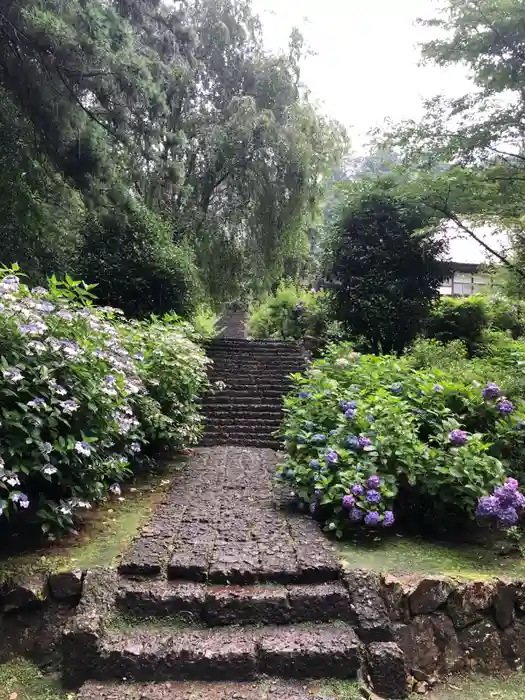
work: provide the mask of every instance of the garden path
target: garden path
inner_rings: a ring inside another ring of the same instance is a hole
[[[275,488],[273,477],[278,457],[273,450],[241,447],[221,446],[212,448],[200,448],[174,482],[166,499],[122,561],[119,572],[130,575],[153,575],[166,572],[170,579],[246,584],[258,581],[323,581],[337,579],[339,571],[339,563],[335,551],[312,520],[293,513],[282,501],[280,492]]]

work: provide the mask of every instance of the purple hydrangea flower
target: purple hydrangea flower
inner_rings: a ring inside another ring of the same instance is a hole
[[[348,494],[343,497],[342,504],[344,508],[348,509],[352,508],[355,504],[355,499],[352,495]]]
[[[353,507],[349,512],[349,519],[354,522],[358,522],[362,520],[364,515],[363,511],[358,508]]]
[[[356,409],[357,407],[357,402],[354,400],[349,401],[343,400],[339,403],[344,412],[350,409]]]
[[[134,356],[133,354],[133,359],[140,361],[143,361],[145,356],[143,352],[137,352]]]
[[[515,491],[517,491],[519,486],[519,484],[517,480],[513,478],[510,477],[506,479],[505,486]]]
[[[510,527],[517,524],[518,520],[519,520],[517,512],[515,508],[511,506],[506,506],[508,507],[501,508],[498,513],[498,518],[501,524],[505,527]]]
[[[485,496],[481,498],[480,497],[476,511],[476,516],[481,518],[488,517],[494,517],[498,512],[500,508],[500,503],[498,499],[494,496]]]
[[[353,495],[356,496],[362,496],[364,493],[364,487],[360,484],[355,484],[351,489]]]
[[[385,511],[383,521],[382,523],[383,527],[390,527],[394,524],[395,520],[394,513],[391,511]]]
[[[381,499],[381,495],[377,490],[373,489],[369,490],[368,489],[366,496],[366,500],[370,503],[376,504],[380,503]]]
[[[315,459],[314,458],[311,462],[311,467],[315,469],[320,469],[321,467],[321,465],[319,461]]]
[[[372,445],[372,443],[370,439],[366,437],[359,437],[359,441],[358,439],[360,449],[363,449]]]
[[[509,414],[513,412],[514,408],[513,404],[510,400],[504,399],[498,403],[498,409],[500,413],[508,415]]]
[[[510,506],[514,506],[516,502],[516,491],[512,488],[504,485],[498,487],[494,489],[494,495],[497,499],[499,503],[502,507]]]
[[[520,509],[521,509],[525,508],[525,496],[520,492],[518,491],[514,493],[516,493],[516,497],[515,508]]]
[[[467,432],[459,429],[455,429],[450,432],[449,437],[451,444],[457,447],[464,446],[468,440],[468,436]]]
[[[499,397],[501,393],[501,391],[497,384],[491,382],[486,385],[482,392],[482,395],[485,400],[495,399]]]
[[[314,515],[317,510],[317,503],[318,502],[314,501],[310,503],[309,508],[311,514]]]
[[[370,527],[373,527],[378,525],[380,521],[380,515],[378,512],[374,511],[369,511],[371,512],[368,512],[365,518],[365,524]]]
[[[444,391],[444,387],[439,384],[435,384],[433,387],[433,390],[438,393],[440,393]]]
[[[35,408],[39,409],[41,407],[46,405],[46,403],[45,399],[41,398],[35,398],[27,403],[28,407]]]
[[[28,496],[20,492],[16,492],[11,494],[11,499],[13,503],[17,503],[21,508],[26,509],[29,507],[30,503]]]
[[[369,489],[375,489],[379,488],[381,484],[381,480],[380,476],[376,475],[370,476],[367,480],[366,484]]]
[[[339,455],[336,451],[332,450],[332,451],[328,452],[325,457],[327,465],[333,464],[337,463],[339,459]]]

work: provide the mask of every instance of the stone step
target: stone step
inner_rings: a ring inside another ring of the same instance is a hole
[[[299,353],[303,352],[301,346],[295,342],[272,340],[263,340],[231,339],[224,338],[210,341],[206,344],[207,349],[212,351],[224,349],[228,349],[238,352],[248,352],[252,351],[267,352],[274,352],[280,350],[291,350]]]
[[[209,396],[202,400],[201,404],[201,408],[206,411],[223,411],[228,410],[232,413],[237,413],[242,414],[246,412],[263,412],[278,413],[280,416],[282,412],[282,400],[278,399],[273,399],[264,401],[259,397],[249,397],[244,401],[240,400],[230,401],[217,400],[221,397]]]
[[[254,377],[252,381],[241,378],[231,378],[227,381],[223,379],[222,380],[226,385],[225,389],[219,390],[222,393],[228,390],[247,390],[258,394],[267,392],[268,391],[275,391],[281,394],[285,394],[289,392],[291,384],[281,380],[270,381],[264,380],[258,380]]]
[[[265,449],[270,449],[276,451],[280,450],[282,446],[278,440],[262,437],[248,436],[242,435],[237,436],[229,434],[223,436],[219,434],[213,433],[203,435],[199,444],[203,447],[224,446],[230,446],[251,447]]]
[[[221,398],[226,401],[232,398],[237,398],[235,397],[255,398],[259,397],[273,398],[277,399],[283,396],[284,391],[277,389],[261,389],[253,387],[242,387],[227,387],[226,389],[217,392],[206,398]]]
[[[98,645],[97,658],[91,658],[92,667],[86,666],[86,678],[103,681],[122,679],[141,682],[178,680],[217,681],[249,681],[262,676],[275,676],[293,679],[320,678],[352,678],[356,676],[361,664],[361,645],[352,627],[343,623],[337,624],[274,626],[259,628],[174,629],[168,626],[128,628],[125,632],[107,631]]]
[[[222,417],[218,417],[214,414],[207,414],[205,422],[205,431],[221,430],[239,432],[257,432],[258,434],[271,432],[272,433],[279,429],[281,421],[279,416],[269,420],[265,420],[260,417],[253,417],[247,416],[241,417],[234,415]]]
[[[355,619],[351,609],[348,591],[340,581],[320,584],[287,585],[221,586],[179,581],[152,580],[148,581],[122,580],[117,590],[115,600],[117,608],[125,614],[143,618],[159,618],[174,617],[188,624],[197,624],[208,626],[288,625],[309,622],[321,623],[337,620],[352,623]]]
[[[240,419],[245,418],[254,421],[273,421],[282,422],[282,411],[277,407],[266,407],[255,404],[240,407],[236,404],[231,405],[225,404],[214,404],[207,407],[206,414],[206,420],[210,420],[216,418]]]
[[[311,690],[302,683],[270,679],[265,679],[259,682],[223,683],[183,682],[148,683],[144,684],[87,682],[80,690],[75,700],[236,700],[307,700],[329,700],[324,690],[316,689]]]

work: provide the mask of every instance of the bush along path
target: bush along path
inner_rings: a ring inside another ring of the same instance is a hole
[[[302,361],[297,346],[224,339],[213,344],[210,353],[217,361],[215,372],[224,371],[223,377],[250,377],[249,389],[232,389],[219,404],[227,412],[228,429],[207,432],[205,443],[230,441],[241,444],[200,447],[172,484],[166,498],[124,556],[117,571],[93,570],[86,575],[83,598],[63,637],[64,682],[70,687],[80,687],[81,700],[202,698],[209,700],[277,698],[299,700],[327,695],[310,695],[304,680],[325,678],[352,679],[364,672],[371,679],[376,691],[389,698],[406,697],[407,677],[404,656],[396,644],[384,602],[363,576],[342,574],[337,554],[314,521],[291,510],[274,480],[278,453],[264,445],[276,446],[264,421],[257,425],[257,416],[266,412],[261,408],[271,395],[271,411],[277,420],[283,378]],[[252,382],[265,369],[279,375],[279,387],[254,393]],[[249,405],[254,428],[242,412]]]

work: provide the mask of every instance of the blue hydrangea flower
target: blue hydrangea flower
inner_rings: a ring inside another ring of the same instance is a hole
[[[310,503],[309,508],[311,514],[314,515],[317,510],[317,502],[314,501]]]
[[[443,392],[444,390],[443,386],[439,385],[440,384],[436,384],[433,386],[433,390],[438,393]]]
[[[402,385],[398,383],[394,383],[390,388],[391,393],[394,394],[399,394],[402,390]]]
[[[345,440],[345,445],[350,449],[355,450],[359,449],[360,445],[358,436],[353,435],[349,435]]]
[[[26,494],[19,492],[15,492],[10,495],[11,501],[14,503],[18,504],[18,506],[24,509],[28,509],[30,502]]]
[[[307,399],[311,397],[312,396],[312,392],[305,392],[303,391],[298,394],[298,395],[300,399]]]
[[[322,434],[316,434],[311,437],[311,443],[317,445],[321,445],[325,443],[327,438],[326,439],[326,435]]]
[[[114,495],[119,496],[121,495],[121,488],[119,484],[115,483],[109,487],[109,491]]]
[[[366,484],[369,489],[376,489],[380,487],[381,483],[381,479],[379,475],[373,475],[375,476],[370,476],[367,480]]]
[[[28,402],[27,405],[32,408],[36,408],[38,409],[46,405],[46,403],[45,399],[41,398],[35,398]]]
[[[92,448],[89,444],[89,443],[82,441],[77,441],[75,445],[75,450],[79,453],[85,456],[89,456],[91,454]]]
[[[313,459],[311,462],[311,467],[315,469],[319,469],[321,468],[321,464],[320,463],[317,459]]]
[[[346,418],[351,421],[355,418],[357,412],[357,408],[348,408],[344,413],[345,418]]]
[[[366,500],[370,503],[376,504],[380,503],[381,499],[381,495],[377,490],[373,489],[369,490],[368,489],[366,496]]]
[[[364,515],[363,511],[358,508],[353,507],[349,512],[349,519],[354,522],[358,522],[362,520]]]
[[[339,456],[337,452],[333,450],[329,452],[328,452],[325,457],[327,465],[335,464],[339,461]]]
[[[366,417],[367,420],[372,423],[375,422],[375,418],[372,414],[368,414]]]
[[[467,432],[460,429],[453,429],[449,434],[449,439],[452,445],[457,447],[464,446],[468,441],[468,436]]]
[[[365,524],[370,527],[373,527],[378,525],[380,521],[381,517],[379,513],[375,511],[371,511],[369,512],[368,512],[365,518]]]
[[[485,400],[489,400],[499,398],[501,391],[498,385],[492,382],[489,382],[482,391],[482,395]]]
[[[498,409],[500,413],[508,415],[509,414],[513,412],[514,408],[513,404],[510,400],[506,399],[504,399],[498,403]]]
[[[350,409],[356,409],[357,407],[357,402],[354,400],[349,401],[343,400],[339,403],[344,412]]]
[[[510,487],[505,484],[494,489],[494,495],[498,500],[500,505],[504,507],[509,506],[514,506],[516,499],[516,490]]]
[[[351,491],[354,496],[362,496],[364,493],[364,487],[360,484],[354,484],[356,485],[352,486]]]
[[[342,504],[344,508],[348,509],[352,508],[355,504],[355,499],[352,495],[348,494],[343,497]]]
[[[390,527],[394,524],[395,520],[394,513],[391,511],[385,511],[382,524],[383,527]]]

